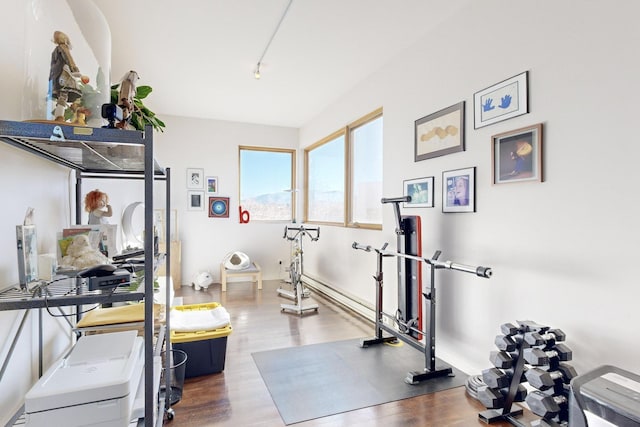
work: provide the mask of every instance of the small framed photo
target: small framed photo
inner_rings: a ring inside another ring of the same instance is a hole
[[[464,151],[464,101],[461,102],[415,121],[415,162],[449,154],[456,152]]]
[[[526,71],[478,92],[474,93],[474,128],[476,129],[514,117],[528,113],[528,72]]]
[[[497,184],[528,181],[542,182],[542,123],[498,134],[492,137],[492,184]]]
[[[475,212],[475,167],[461,169],[448,171],[443,172],[442,190],[443,204],[442,212]]]
[[[202,189],[204,185],[204,170],[199,168],[188,168],[186,174],[186,181],[188,189]]]
[[[404,185],[403,196],[411,196],[411,201],[403,203],[403,207],[408,208],[416,207],[417,208],[423,207],[430,208],[434,207],[434,177],[419,178],[403,181]]]
[[[208,216],[212,218],[229,218],[229,197],[209,197],[209,203]]]
[[[217,194],[218,192],[218,177],[212,176],[207,176],[206,179],[206,187],[207,193],[212,194]]]
[[[204,210],[204,204],[205,200],[203,191],[188,191],[188,210],[195,211],[200,211]]]

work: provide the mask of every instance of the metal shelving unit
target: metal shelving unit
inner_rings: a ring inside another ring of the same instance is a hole
[[[144,179],[145,230],[153,230],[153,180],[166,180],[166,205],[170,204],[170,169],[160,167],[153,157],[153,129],[148,125],[144,131],[83,127],[47,122],[17,122],[0,120],[0,140],[28,152],[72,169],[76,171],[76,222],[80,224],[82,199],[81,187],[83,178]],[[68,294],[69,286],[50,288],[46,293],[34,294],[13,288],[0,293],[0,311],[70,306],[86,304],[144,300],[145,326],[144,330],[145,352],[145,420],[153,420],[145,425],[161,424],[165,409],[165,402],[158,403],[158,396],[153,394],[153,359],[166,339],[164,332],[154,338],[153,293],[154,257],[154,232],[144,232],[144,288],[133,292],[117,290],[108,293],[80,288],[73,294]],[[170,294],[167,286],[166,299],[166,325],[161,331],[170,330],[169,316]],[[166,260],[166,274],[170,276],[170,251],[167,247]],[[170,210],[167,205],[166,214],[166,224],[170,223]],[[154,409],[158,405],[158,419],[154,421]],[[169,372],[169,361],[167,357],[166,371]],[[166,241],[170,241],[168,226]],[[168,375],[166,385],[169,390]]]

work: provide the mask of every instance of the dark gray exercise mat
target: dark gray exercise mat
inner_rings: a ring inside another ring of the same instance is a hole
[[[421,372],[425,366],[424,353],[405,344],[400,346],[381,344],[360,348],[360,340],[356,339],[252,353],[255,362],[285,424],[290,424],[443,390],[464,385],[468,375],[452,367],[455,376],[434,378],[412,385],[405,383],[404,379],[410,371]],[[447,365],[438,359],[436,366]]]

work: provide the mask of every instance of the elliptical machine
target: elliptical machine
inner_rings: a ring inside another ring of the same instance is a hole
[[[289,241],[293,242],[293,246],[292,257],[289,269],[290,280],[292,288],[292,291],[280,288],[277,289],[279,295],[293,300],[295,304],[281,304],[281,311],[290,311],[301,315],[305,312],[310,311],[318,311],[318,304],[311,304],[303,305],[302,299],[308,297],[310,293],[304,286],[302,282],[303,268],[303,237],[306,236],[313,242],[319,240],[320,230],[318,226],[296,226],[286,225],[283,237]]]

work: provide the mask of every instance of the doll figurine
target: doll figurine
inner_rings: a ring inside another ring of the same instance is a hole
[[[107,194],[96,189],[88,193],[85,197],[85,209],[89,214],[88,224],[104,224],[108,223],[106,218],[112,216],[112,208],[108,203],[109,199]]]
[[[136,84],[139,77],[136,71],[132,70],[125,74],[121,82],[121,85],[119,93],[118,104],[123,110],[123,119],[121,124],[122,128],[128,122],[135,107],[134,102],[134,98],[136,94]]]
[[[49,81],[51,94],[52,98],[58,101],[58,105],[64,104],[66,106],[67,102],[72,103],[83,96],[78,80],[79,78],[85,85],[89,81],[88,77],[81,74],[71,55],[71,43],[67,35],[60,31],[54,31],[53,40],[56,46],[51,56],[51,61]],[[60,117],[57,112],[56,116]]]

